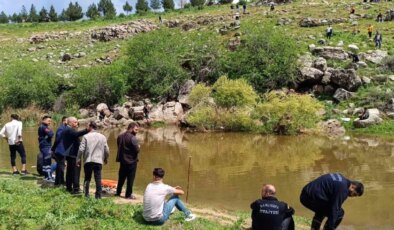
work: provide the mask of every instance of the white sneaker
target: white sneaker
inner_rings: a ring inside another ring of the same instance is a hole
[[[185,219],[185,221],[189,222],[190,221],[194,221],[192,220],[196,219],[197,216],[193,214],[189,214]]]
[[[171,212],[172,215],[176,210],[176,207],[173,207],[172,211]]]
[[[43,180],[49,183],[53,183],[56,181],[52,178],[46,178]]]

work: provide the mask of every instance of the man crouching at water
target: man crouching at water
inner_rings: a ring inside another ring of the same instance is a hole
[[[191,213],[185,206],[178,196],[179,195],[183,195],[184,191],[178,186],[174,187],[167,185],[163,183],[163,178],[166,172],[161,168],[155,168],[153,172],[153,181],[147,187],[144,193],[143,204],[143,216],[145,220],[151,224],[156,225],[162,225],[168,220],[171,213],[174,207],[183,212],[186,216],[186,221],[192,221],[197,217]],[[165,196],[173,194],[169,200],[165,203]]]
[[[330,173],[321,176],[307,184],[303,189],[300,198],[302,204],[309,209],[315,212],[312,222],[311,229],[314,230],[320,230],[321,223],[325,217],[329,217],[323,229],[328,230],[336,229],[341,222],[344,216],[344,211],[341,207],[343,203],[349,195],[351,197],[362,196],[364,189],[363,184],[357,181],[351,181],[349,180],[339,173]]]
[[[294,230],[295,226],[292,217],[294,213],[294,209],[288,206],[286,203],[278,201],[279,200],[275,197],[276,191],[275,186],[268,184],[264,185],[261,194],[263,198],[257,200],[251,204],[252,214],[252,229],[257,230]]]

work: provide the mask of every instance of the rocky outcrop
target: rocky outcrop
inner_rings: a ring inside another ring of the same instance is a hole
[[[380,118],[380,113],[378,109],[374,108],[375,109],[369,109],[367,110],[368,114],[369,115],[367,119],[363,119],[363,120],[358,119],[353,122],[354,127],[359,128],[364,128],[373,125],[379,124],[383,121],[381,117]]]
[[[335,92],[333,96],[334,99],[338,102],[340,102],[344,100],[347,100],[354,96],[354,93],[348,91],[342,88],[338,88]]]
[[[330,82],[333,84],[337,85],[338,87],[343,88],[350,91],[355,91],[362,85],[362,81],[360,77],[359,77],[354,69],[345,69],[347,70],[341,69],[333,69],[331,68],[326,71],[331,74],[330,78]]]
[[[306,84],[315,84],[320,82],[321,81],[324,74],[325,73],[320,70],[315,68],[309,67],[304,67],[300,69],[300,76],[298,80],[303,83]]]
[[[326,25],[333,24],[343,23],[348,21],[349,20],[344,18],[330,19],[321,19],[311,18],[307,17],[309,18],[304,18],[300,20],[299,25],[299,26],[304,27],[314,27]]]
[[[330,136],[342,136],[344,135],[346,131],[345,129],[338,120],[334,119],[330,119],[330,120],[320,122],[319,125],[318,125],[323,132],[324,133]]]
[[[70,38],[77,37],[81,36],[83,33],[79,31],[74,32],[62,31],[60,32],[46,33],[40,34],[36,34],[30,37],[29,40],[30,43],[33,44],[41,43],[50,41],[51,40],[66,39]]]
[[[177,98],[179,103],[180,103],[186,107],[190,108],[189,101],[188,102],[189,94],[190,94],[192,90],[195,85],[195,82],[192,80],[187,80],[181,87],[178,94],[178,98]]]
[[[340,47],[334,47],[326,46],[324,47],[317,47],[311,50],[312,54],[328,59],[345,60],[349,58],[349,56],[347,52]]]
[[[361,59],[372,63],[375,64],[380,64],[384,58],[388,56],[388,52],[387,51],[379,50],[376,50],[372,51],[368,51],[365,53],[360,53],[359,56]]]

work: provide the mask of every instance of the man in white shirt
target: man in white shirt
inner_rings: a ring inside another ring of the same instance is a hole
[[[11,117],[11,122],[6,123],[2,128],[0,132],[0,136],[7,140],[8,141],[11,159],[11,163],[13,172],[13,175],[17,175],[20,174],[20,173],[16,167],[16,153],[17,151],[20,155],[22,164],[22,170],[21,172],[24,176],[28,173],[26,169],[26,155],[22,140],[22,122],[18,121],[19,117],[17,114],[12,114]]]
[[[174,187],[167,185],[163,183],[163,178],[166,172],[161,168],[155,168],[153,172],[153,181],[147,187],[144,193],[143,204],[143,216],[146,221],[152,224],[157,225],[162,225],[168,220],[170,215],[175,207],[184,213],[186,217],[185,221],[192,221],[197,217],[188,210],[180,199],[178,195],[183,195],[184,191],[178,186]],[[172,195],[166,203],[165,201],[166,196],[172,194]]]

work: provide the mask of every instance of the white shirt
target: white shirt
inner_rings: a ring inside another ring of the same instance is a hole
[[[8,144],[11,145],[15,145],[18,141],[22,141],[22,122],[16,120],[12,120],[11,122],[6,123],[3,127],[0,132],[0,136],[8,138]]]
[[[146,221],[156,221],[160,220],[163,214],[163,211],[165,199],[167,195],[172,194],[177,190],[175,188],[165,184],[161,182],[153,182],[149,184],[148,185],[145,191],[143,201],[143,216]]]

